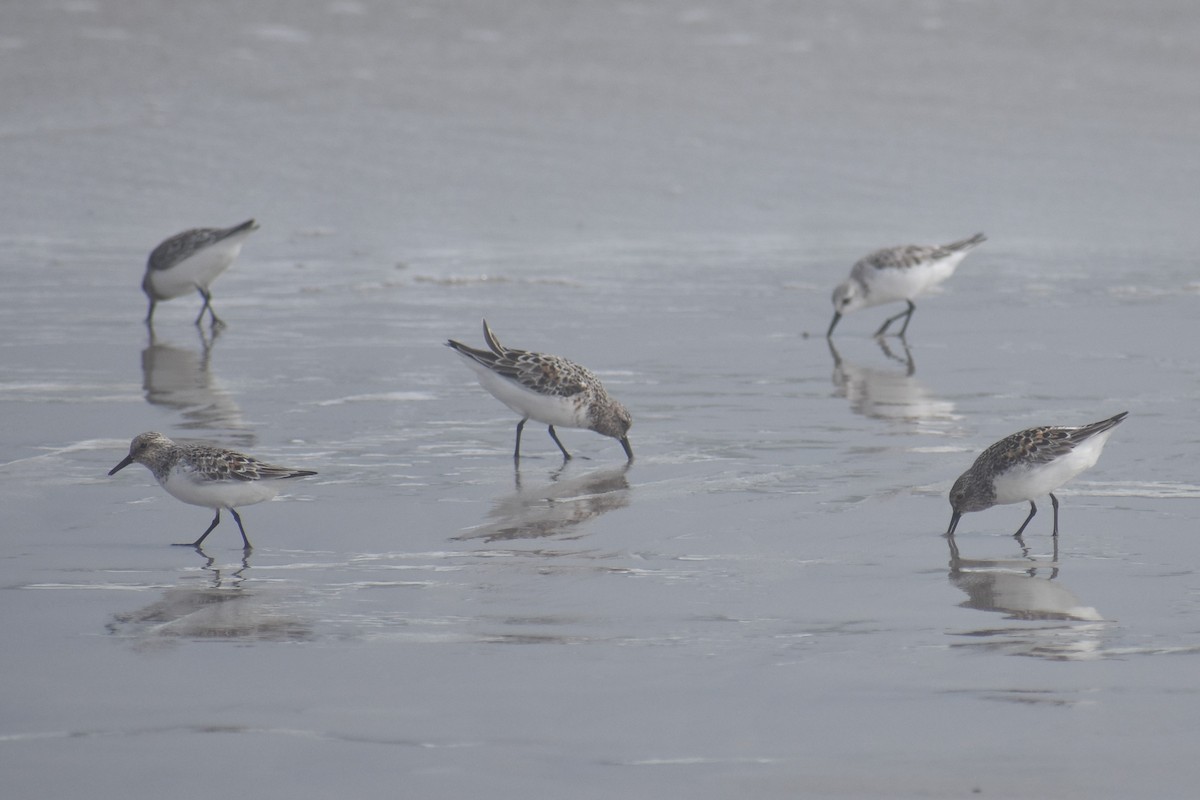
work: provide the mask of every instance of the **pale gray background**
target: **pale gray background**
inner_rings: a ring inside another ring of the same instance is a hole
[[[0,5],[0,496],[4,645],[0,650],[0,773],[6,798],[660,797],[1190,797],[1198,779],[1200,603],[1197,485],[1200,13],[1194,2],[387,2],[39,1]],[[508,344],[560,353],[593,367],[633,413],[636,463],[625,472],[617,443],[583,431],[561,432],[578,458],[563,469],[543,428],[530,424],[519,476],[509,460],[515,420],[441,344],[449,336],[478,344],[483,315]],[[1029,424],[1089,422],[1129,409],[1097,467],[1063,490],[1059,566],[1052,570],[1049,502],[1031,524],[1026,555],[1009,536],[1026,512],[1015,505],[965,517],[957,538],[965,570],[948,569],[946,490],[983,445]],[[281,500],[242,512],[256,549],[244,564],[230,519],[210,537],[212,563],[168,543],[197,537],[211,514],[173,501],[140,466],[107,478],[134,434],[147,429],[216,439],[319,474]],[[824,344],[830,292],[856,258],[883,244],[950,241],[980,230],[990,236],[939,294],[921,299],[910,330],[913,374],[866,337],[895,306],[850,315],[838,328],[839,364]],[[228,328],[207,348],[192,326],[195,298],[160,305],[156,340],[148,341],[139,282],[147,252],[165,236],[194,225],[230,225],[254,215],[263,225],[213,290]]]

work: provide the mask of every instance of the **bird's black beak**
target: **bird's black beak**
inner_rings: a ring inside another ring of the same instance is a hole
[[[835,313],[828,330],[826,335],[828,339],[831,337],[834,330],[840,320],[842,316],[840,312],[835,311]]]
[[[631,462],[635,459],[629,442],[628,437],[624,437],[619,440],[627,456],[628,461]]]
[[[133,459],[132,456],[127,456],[107,473],[110,476],[133,463]]]
[[[959,511],[954,511],[950,523],[949,527],[945,535],[947,537],[953,536],[958,523],[962,515]]]

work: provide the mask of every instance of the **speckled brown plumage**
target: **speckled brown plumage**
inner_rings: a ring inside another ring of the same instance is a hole
[[[548,424],[549,433],[566,459],[571,457],[555,433],[555,425],[588,429],[619,440],[631,461],[632,453],[627,434],[633,419],[624,406],[610,396],[598,378],[587,368],[562,357],[507,347],[501,344],[484,319],[483,331],[488,350],[471,347],[454,340],[448,340],[446,344],[460,354],[478,375],[481,385],[522,417],[518,424],[514,458],[520,458],[521,433],[526,420],[533,419]]]

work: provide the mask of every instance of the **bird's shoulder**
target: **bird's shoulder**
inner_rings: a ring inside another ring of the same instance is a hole
[[[863,257],[854,266],[852,273],[857,278],[869,272],[892,269],[907,269],[924,264],[948,254],[940,247],[924,245],[904,245],[880,249]]]
[[[1043,464],[1054,460],[1070,452],[1075,447],[1070,435],[1071,429],[1051,426],[1040,426],[1018,432],[1007,437],[989,448],[994,458],[1013,465],[1022,464]]]
[[[265,463],[251,456],[219,447],[197,445],[186,448],[177,464],[177,468],[195,475],[209,481],[251,481],[272,477],[287,471]]]
[[[515,380],[526,388],[543,395],[563,397],[570,397],[586,391],[596,380],[586,368],[559,356],[525,351],[507,350],[496,366],[497,371]]]
[[[198,228],[181,232],[163,241],[151,252],[148,263],[150,270],[165,270],[172,267],[193,253],[214,243],[220,239],[221,229]]]

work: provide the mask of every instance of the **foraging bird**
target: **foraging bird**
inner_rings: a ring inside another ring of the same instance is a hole
[[[489,350],[476,349],[450,339],[446,344],[455,350],[477,374],[480,384],[499,400],[522,417],[517,426],[514,460],[519,460],[522,430],[529,418],[547,424],[550,435],[567,460],[572,457],[556,436],[555,426],[588,429],[619,440],[630,462],[634,459],[627,433],[632,423],[632,417],[622,404],[611,397],[593,372],[562,357],[503,347],[484,319],[483,332]]]
[[[908,245],[882,249],[863,257],[851,269],[850,277],[834,290],[832,298],[835,313],[827,333],[827,338],[831,336],[842,316],[857,310],[904,299],[907,309],[887,319],[873,336],[883,336],[892,322],[904,317],[905,321],[898,335],[903,338],[915,308],[912,298],[932,288],[949,278],[969,251],[987,239],[982,232],[969,238],[941,246]]]
[[[200,324],[207,309],[211,317],[211,326],[224,325],[211,306],[210,284],[231,265],[238,255],[247,236],[260,226],[252,219],[238,225],[226,229],[206,228],[191,229],[172,236],[156,246],[149,256],[142,287],[149,299],[149,308],[145,323],[151,324],[157,302],[181,296],[193,290],[198,291],[204,302],[194,324]]]
[[[1053,491],[1096,463],[1115,426],[1126,417],[1128,412],[1123,412],[1108,419],[1078,427],[1035,427],[1012,434],[984,450],[969,469],[956,480],[949,494],[952,516],[946,536],[953,535],[963,513],[985,510],[995,505],[1029,501],[1030,513],[1014,535],[1019,538],[1037,510],[1033,498],[1049,494],[1054,512],[1053,536],[1058,536],[1058,501]]]
[[[145,432],[133,438],[128,455],[109,472],[110,476],[134,462],[147,466],[161,486],[171,495],[186,503],[215,509],[215,515],[210,525],[195,542],[179,544],[199,549],[204,540],[219,523],[221,509],[228,509],[239,526],[245,550],[252,550],[236,507],[258,503],[275,497],[280,489],[277,482],[286,479],[315,475],[315,471],[270,465],[244,454],[202,442],[176,442],[157,432]]]

